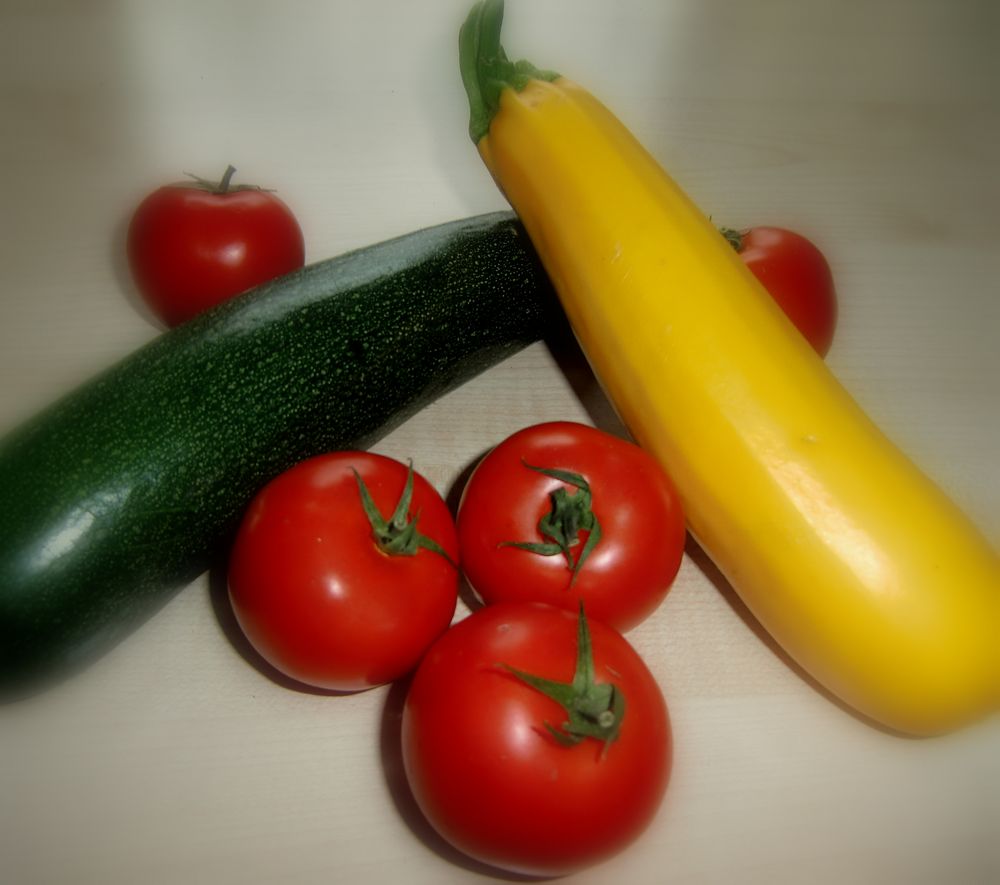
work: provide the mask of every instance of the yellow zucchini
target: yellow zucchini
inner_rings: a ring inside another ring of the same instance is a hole
[[[503,2],[489,0],[474,7],[460,34],[461,67],[472,110],[470,133],[495,180],[525,225],[593,369],[634,438],[663,464],[682,494],[690,530],[764,627],[809,674],[860,714],[897,731],[916,734],[940,733],[996,711],[1000,697],[1000,558],[976,526],[880,432],[795,329],[712,224],[617,119],[586,90],[561,76],[508,60],[498,41]]]

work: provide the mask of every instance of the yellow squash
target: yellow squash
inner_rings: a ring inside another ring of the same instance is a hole
[[[945,731],[995,711],[1000,701],[1000,558],[970,520],[879,431],[785,317],[718,231],[614,116],[583,88],[555,74],[508,61],[499,41],[502,3],[489,0],[474,7],[460,34],[461,67],[472,110],[470,132],[486,165],[522,220],[545,265],[588,360],[631,433],[671,474],[684,500],[690,531],[768,632],[817,681],[861,714],[895,730],[921,735]]]

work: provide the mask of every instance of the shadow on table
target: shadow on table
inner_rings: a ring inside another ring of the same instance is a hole
[[[390,687],[383,710],[380,739],[380,749],[383,769],[388,789],[397,812],[416,837],[444,860],[456,866],[481,875],[513,882],[544,882],[546,878],[518,874],[505,871],[475,860],[459,851],[438,834],[421,811],[407,781],[402,758],[402,726],[403,710],[411,679],[407,678],[395,683]]]
[[[229,599],[227,580],[227,561],[225,557],[220,557],[210,570],[208,578],[211,605],[220,628],[231,645],[244,660],[264,676],[280,686],[304,694],[331,696],[346,695],[356,693],[319,688],[302,683],[286,675],[273,666],[256,651],[245,635],[237,620]]]
[[[867,717],[845,703],[814,678],[785,651],[756,618],[731,585],[701,546],[689,534],[684,552],[721,595],[723,599],[750,630],[780,661],[795,673],[808,685],[827,700],[855,719],[883,733],[896,737],[916,739],[912,736],[901,733]]]

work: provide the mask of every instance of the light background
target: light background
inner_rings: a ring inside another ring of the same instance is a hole
[[[1000,291],[996,237],[1000,7],[991,0],[742,0],[508,1],[505,41],[511,52],[580,80],[614,109],[714,219],[734,227],[766,222],[796,228],[822,245],[835,269],[842,321],[828,362],[872,416],[996,538],[1000,537]],[[9,0],[0,5],[0,433],[160,332],[131,292],[121,257],[124,223],[144,192],[189,170],[210,178],[234,163],[241,179],[276,188],[301,218],[310,262],[437,222],[505,207],[466,137],[466,107],[457,69],[456,33],[468,0],[86,2]],[[343,883],[489,881],[494,875],[451,854],[421,824],[402,789],[395,740],[401,692],[385,688],[349,697],[321,697],[277,686],[248,663],[230,639],[220,581],[204,576],[90,670],[31,702],[0,708],[0,880],[13,883]],[[661,682],[674,719],[677,764],[668,799],[649,833],[627,853],[571,882],[694,883],[981,883],[1000,879],[1000,722],[938,740],[908,741],[875,732],[818,696],[786,666],[693,549],[664,607],[629,636]],[[520,426],[557,417],[617,426],[580,359],[537,344],[440,401],[379,443],[376,450],[414,463],[452,501],[459,477],[487,448]]]

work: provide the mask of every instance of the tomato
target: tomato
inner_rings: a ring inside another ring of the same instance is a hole
[[[205,310],[252,287],[302,267],[304,260],[304,240],[298,223],[288,206],[272,193],[252,186],[229,184],[234,170],[231,165],[218,185],[196,178],[192,182],[161,187],[146,197],[135,210],[127,234],[127,259],[137,289],[154,313],[169,326],[177,326]]]
[[[463,492],[456,518],[464,571],[471,587],[486,604],[502,601],[540,601],[574,610],[583,600],[589,616],[624,632],[648,616],[662,601],[677,574],[683,556],[685,533],[683,511],[673,483],[654,459],[635,444],[589,426],[570,422],[548,422],[519,430],[490,451],[475,468]]]
[[[278,670],[300,682],[327,689],[353,691],[389,682],[410,671],[430,644],[450,625],[457,603],[458,551],[454,523],[445,502],[424,478],[396,460],[369,452],[334,452],[305,460],[271,481],[254,498],[242,520],[232,549],[229,570],[229,594],[237,620],[255,650]]]
[[[832,273],[824,255],[810,240],[795,232],[775,227],[757,226],[741,232],[724,231],[749,269],[762,284],[820,356],[826,356],[832,343],[837,321],[837,301]]]
[[[627,640],[610,628],[563,609],[533,603],[501,603],[478,610],[448,631],[432,646],[417,669],[404,704],[401,733],[404,770],[418,807],[441,836],[465,854],[491,866],[531,876],[562,875],[609,858],[635,840],[648,826],[661,804],[671,769],[672,743],[667,706],[651,673]],[[572,692],[573,683],[583,691],[586,715],[572,715],[548,693]]]

